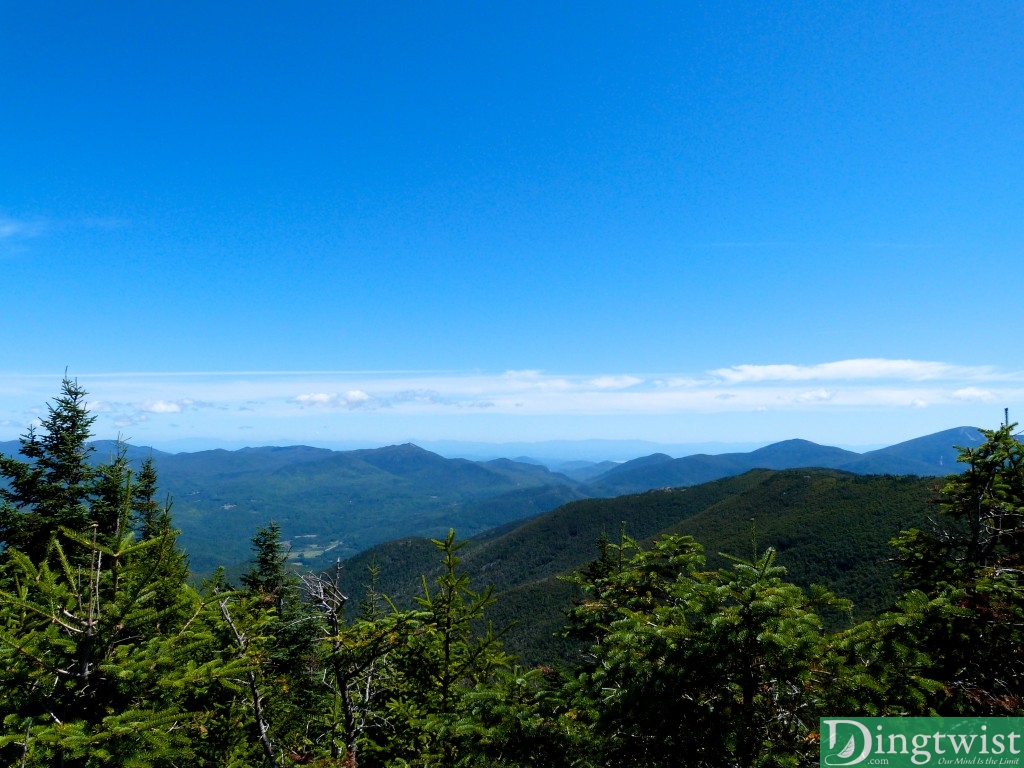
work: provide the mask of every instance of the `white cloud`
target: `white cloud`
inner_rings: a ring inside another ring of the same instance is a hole
[[[310,393],[298,395],[295,399],[301,405],[325,406],[332,405],[337,399],[339,395],[325,393]]]
[[[696,387],[706,384],[706,380],[693,377],[674,376],[663,379],[656,379],[653,383],[659,386],[664,386],[673,388]]]
[[[134,408],[139,411],[151,413],[180,413],[185,410],[194,410],[218,407],[211,403],[197,400],[190,398],[180,398],[175,400],[167,400],[161,399],[147,402],[140,404],[128,404],[128,407]],[[108,411],[112,409],[112,406],[106,406]]]
[[[910,381],[936,380],[948,378],[968,378],[985,374],[991,369],[979,367],[963,367],[940,362],[873,358],[836,361],[812,365],[779,364],[775,365],[740,365],[712,370],[709,374],[730,384],[781,381],[892,379]]]
[[[608,375],[592,379],[587,382],[590,386],[599,389],[626,389],[643,383],[644,379],[629,375],[622,375],[614,376]]]
[[[373,403],[373,397],[361,390],[351,390],[342,394],[334,393],[314,393],[300,394],[292,400],[302,406],[307,406],[325,408],[356,408],[365,407]]]
[[[180,413],[182,409],[181,404],[174,402],[170,402],[160,400],[144,404],[140,410],[150,413]]]
[[[389,424],[394,431],[414,430],[406,425],[429,418],[446,424],[471,423],[475,414],[539,417],[538,423],[556,424],[560,418],[599,425],[602,417],[637,416],[658,418],[692,414],[717,419],[719,415],[762,412],[848,415],[854,422],[868,412],[894,415],[915,408],[960,410],[952,423],[983,423],[987,410],[974,417],[964,410],[995,402],[1013,406],[1024,401],[1022,374],[989,367],[967,367],[945,362],[867,358],[806,365],[734,365],[706,373],[594,371],[574,373],[515,370],[493,372],[399,371],[340,371],[78,374],[79,381],[90,394],[90,410],[99,417],[96,428],[111,430],[138,425],[132,436],[142,439],[177,424],[180,432],[227,433],[242,425],[294,434],[300,430],[344,432],[349,424]],[[12,426],[30,419],[29,407],[50,401],[60,378],[3,373],[0,377],[0,425],[8,430],[0,438],[15,437]],[[356,412],[373,418],[351,419]]]
[[[833,393],[823,388],[814,390],[801,392],[795,396],[795,402],[801,403],[820,402],[827,401],[833,398]]]
[[[953,397],[959,400],[978,402],[991,402],[996,399],[992,392],[988,390],[972,386],[959,389],[953,392]]]
[[[565,376],[554,376],[533,370],[525,370],[523,371],[506,371],[501,378],[508,386],[518,391],[529,390],[552,391],[566,391],[572,389],[575,385]]]
[[[406,390],[394,394],[385,401],[387,405],[406,403],[439,404],[449,404],[449,401],[438,392],[433,390]]]

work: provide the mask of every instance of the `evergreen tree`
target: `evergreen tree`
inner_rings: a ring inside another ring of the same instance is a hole
[[[0,478],[6,479],[7,487],[0,486],[0,541],[4,546],[17,549],[37,561],[46,553],[52,536],[62,527],[79,532],[88,530],[90,523],[89,497],[93,490],[92,481],[95,473],[88,460],[91,449],[87,444],[94,418],[88,414],[85,400],[87,393],[75,382],[65,377],[55,402],[47,405],[47,413],[38,430],[32,426],[21,439],[21,454],[25,460],[0,455]]]
[[[93,476],[89,490],[89,519],[91,524],[96,526],[100,539],[106,543],[116,541],[124,531],[129,530],[131,525],[131,498],[134,485],[131,468],[127,456],[127,447],[118,441],[113,455],[109,461],[100,464],[93,469]]]
[[[241,579],[243,586],[252,596],[261,596],[279,608],[287,598],[296,595],[298,581],[294,574],[290,573],[286,567],[288,552],[282,543],[280,526],[273,520],[267,526],[259,528],[252,539],[253,561],[249,570]]]
[[[508,666],[510,659],[501,649],[500,636],[485,619],[486,610],[495,600],[491,586],[478,593],[471,589],[468,576],[459,570],[458,551],[466,542],[457,542],[453,530],[444,539],[433,541],[441,553],[444,570],[436,579],[434,591],[424,580],[422,597],[416,599],[420,608],[402,616],[400,641],[402,645],[389,656],[391,689],[386,707],[388,729],[378,743],[385,743],[386,747],[377,757],[410,765],[451,767],[466,759],[475,749],[470,730],[462,721],[469,705],[468,695],[477,685],[489,683],[498,671]]]
[[[152,458],[148,457],[144,460],[132,486],[131,503],[133,514],[133,525],[141,538],[145,539],[154,538],[167,532],[171,527],[170,503],[161,504],[157,501],[158,481],[156,469]]]
[[[895,609],[858,628],[849,636],[848,649],[859,668],[876,670],[876,684],[864,686],[865,707],[883,713],[991,716],[1021,715],[1024,711],[1024,591],[1020,570],[1024,556],[1024,448],[1013,434],[1014,424],[983,432],[986,441],[976,448],[961,448],[959,460],[968,465],[965,473],[949,476],[941,492],[939,517],[931,531],[909,530],[893,540],[906,592]]]
[[[572,681],[551,666],[526,669],[515,666],[497,670],[493,679],[479,684],[466,697],[467,710],[460,720],[459,731],[468,744],[458,765],[477,768],[504,766],[510,768],[581,768],[595,764],[597,756],[593,734],[577,716],[565,693],[572,690]]]
[[[227,706],[253,735],[247,744],[240,741],[233,749],[234,759],[276,767],[285,764],[289,755],[299,757],[307,753],[311,720],[315,720],[319,703],[313,680],[317,617],[301,599],[300,580],[286,565],[288,553],[281,540],[280,527],[273,521],[252,536],[253,564],[242,578],[244,590],[224,592],[219,602],[223,623],[222,640],[246,666],[235,700]]]
[[[344,613],[348,599],[340,590],[340,562],[332,574],[309,574],[303,578],[309,602],[321,615],[318,657],[320,664],[316,678],[323,692],[321,727],[313,740],[328,745],[331,760],[341,761],[345,768],[355,768],[360,764],[375,765],[390,752],[391,725],[385,703],[400,691],[393,658],[402,652],[404,636],[415,629],[412,612],[398,610],[376,590],[377,567],[370,566],[367,593],[354,620],[346,623]]]
[[[732,569],[707,573],[701,548],[689,537],[665,536],[646,551],[626,536],[614,549],[629,556],[613,569],[609,558],[576,579],[587,596],[570,614],[570,633],[593,642],[575,687],[575,718],[585,720],[594,736],[597,758],[602,765],[675,766],[683,757],[692,766],[761,766],[805,763],[815,747],[811,738],[824,705],[815,690],[825,682],[817,677],[828,647],[818,610],[822,605],[845,610],[848,606],[819,588],[809,596],[781,579],[786,571],[775,564],[775,552],[770,549],[749,562],[735,560]]]
[[[94,470],[86,463],[90,418],[84,408],[85,392],[65,378],[61,396],[50,409],[41,435],[32,430],[21,442],[26,462],[5,457],[0,463],[0,472],[11,484],[3,493],[4,576],[0,599],[0,763],[24,766],[170,766],[195,761],[206,692],[241,672],[242,663],[225,661],[216,643],[217,603],[188,587],[183,559],[174,546],[176,533],[168,526],[149,538],[137,539],[131,529],[133,489],[122,449],[111,463]]]
[[[6,694],[0,707],[5,736],[0,736],[0,752],[6,764],[84,766],[111,763],[121,765],[175,765],[192,755],[189,700],[194,686],[207,685],[231,672],[218,653],[211,630],[215,603],[203,599],[183,582],[164,583],[175,576],[152,570],[141,552],[161,544],[158,540],[136,542],[126,533],[111,547],[65,530],[52,541],[50,556],[37,563],[16,550],[9,550],[11,588],[0,593],[0,687]],[[64,542],[88,554],[88,565],[77,565],[66,556]],[[159,592],[175,594],[174,604],[161,606],[152,599]]]

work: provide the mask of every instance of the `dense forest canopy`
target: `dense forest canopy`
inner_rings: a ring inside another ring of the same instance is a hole
[[[98,466],[88,460],[91,421],[78,383],[67,380],[39,426],[22,437],[21,458],[0,456],[0,763],[23,766],[675,766],[792,766],[817,764],[817,718],[832,715],[1022,715],[1024,598],[1019,577],[1024,548],[1024,454],[1009,425],[984,433],[984,444],[960,452],[967,471],[947,478],[936,526],[906,530],[891,543],[901,589],[894,605],[864,621],[837,626],[829,617],[848,615],[852,606],[823,587],[791,584],[775,548],[759,549],[753,536],[749,557],[710,560],[695,537],[674,533],[644,545],[627,534],[597,541],[596,559],[570,577],[564,634],[580,649],[569,661],[524,667],[502,647],[503,629],[487,621],[497,598],[492,588],[472,585],[461,563],[464,545],[452,533],[434,542],[440,575],[423,581],[415,605],[399,608],[379,591],[377,573],[371,566],[362,595],[342,589],[339,572],[297,574],[290,570],[278,527],[272,523],[253,532],[251,567],[235,585],[221,573],[195,586],[177,541],[169,502],[161,502],[153,464],[134,472],[122,452]]]

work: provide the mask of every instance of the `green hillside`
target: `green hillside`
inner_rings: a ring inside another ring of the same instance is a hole
[[[669,532],[692,535],[706,547],[709,566],[716,569],[727,565],[718,553],[749,557],[752,549],[751,524],[753,520],[758,550],[771,546],[779,552],[779,563],[788,569],[790,579],[799,585],[822,584],[855,602],[854,618],[865,618],[889,606],[896,596],[892,575],[890,539],[902,529],[925,526],[934,506],[941,480],[908,476],[861,476],[839,471],[790,470],[781,472],[756,470],[750,474],[762,479],[757,487],[716,504],[670,528]]]
[[[222,564],[233,574],[248,558],[248,541],[258,527],[272,520],[277,521],[299,567],[317,569],[386,541],[407,536],[439,536],[454,527],[464,538],[522,521],[576,499],[615,497],[660,488],[695,486],[755,469],[786,469],[803,466],[837,468],[862,474],[941,475],[956,469],[954,444],[974,445],[981,434],[974,428],[960,427],[863,454],[800,440],[789,440],[745,453],[688,456],[677,460],[661,452],[620,464],[576,466],[577,480],[529,460],[494,459],[486,462],[446,458],[411,444],[350,451],[335,451],[305,446],[252,448],[173,454],[128,444],[125,455],[137,469],[145,458],[152,458],[160,476],[161,493],[173,499],[175,520],[195,574],[206,575]],[[119,449],[114,441],[91,442],[93,462],[110,461]],[[646,520],[630,520],[630,530],[647,536]],[[0,445],[0,450],[13,455],[20,444],[13,442]]]
[[[540,467],[508,461],[483,463],[441,457],[410,444],[370,450],[336,452],[310,448],[267,449],[187,455],[156,460],[163,485],[174,498],[175,519],[182,531],[181,542],[190,555],[192,568],[199,573],[246,560],[249,540],[256,528],[272,519],[279,524],[296,557],[296,564],[315,567],[402,535],[439,536],[453,525],[471,535],[506,522],[548,510],[578,496],[575,482]]]
[[[589,499],[572,502],[520,524],[511,524],[472,540],[462,552],[463,565],[476,585],[494,584],[500,598],[491,615],[498,625],[516,621],[507,638],[507,645],[533,662],[568,648],[567,642],[550,637],[562,627],[564,611],[574,594],[573,587],[557,579],[592,560],[601,534],[617,541],[621,526],[634,538],[645,540],[669,532],[693,535],[705,548],[711,568],[723,565],[719,552],[749,557],[752,549],[752,519],[758,548],[775,547],[794,584],[821,583],[855,602],[854,618],[864,618],[886,608],[896,596],[888,541],[903,528],[925,525],[938,484],[934,478],[853,475],[839,470],[806,470],[758,470],[693,487],[654,491],[609,499]],[[419,591],[421,574],[430,579],[439,571],[435,550],[425,541],[404,539],[375,547],[345,562],[345,584],[350,594],[360,594],[369,562],[377,562],[380,566],[380,589],[406,606]]]

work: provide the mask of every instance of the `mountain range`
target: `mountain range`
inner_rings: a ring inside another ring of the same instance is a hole
[[[660,453],[625,462],[591,480],[591,490],[595,496],[607,496],[638,492],[652,488],[694,485],[738,474],[755,468],[784,469],[803,467],[817,467],[839,469],[857,474],[877,474],[937,476],[958,472],[956,446],[972,447],[981,443],[983,439],[979,429],[971,427],[958,427],[872,451],[860,453],[797,439],[780,442],[745,453],[698,454],[675,459]]]
[[[759,469],[828,468],[859,474],[941,476],[957,470],[955,445],[972,446],[982,442],[979,430],[962,426],[863,454],[801,440],[789,440],[744,453],[698,454],[677,458],[659,452],[621,463],[589,461],[559,461],[556,471],[527,456],[483,461],[443,457],[412,444],[346,451],[300,446],[215,450],[176,454],[127,445],[128,456],[135,464],[151,456],[158,470],[162,490],[172,498],[174,518],[194,571],[205,574],[221,564],[235,569],[249,557],[249,541],[257,528],[273,519],[280,525],[297,566],[318,567],[396,538],[441,536],[451,527],[464,536],[472,536],[543,513],[575,500],[613,497],[656,489],[693,486]],[[109,460],[117,448],[113,441],[93,442],[95,460]],[[20,446],[16,441],[0,443],[0,453],[15,454]]]

